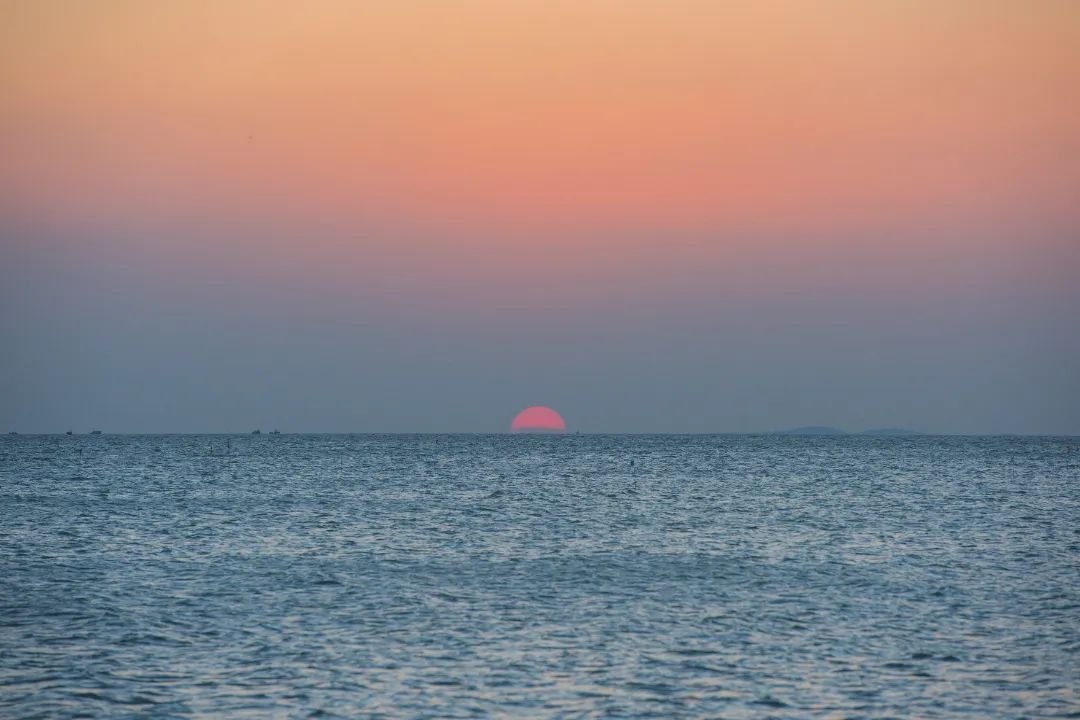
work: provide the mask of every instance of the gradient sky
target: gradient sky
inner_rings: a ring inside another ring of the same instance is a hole
[[[550,405],[579,431],[758,431],[808,424],[911,427],[928,431],[1080,434],[1080,7],[1074,0],[670,0],[396,0],[392,2],[181,2],[10,0],[0,5],[0,431],[216,431],[502,431],[523,406]]]

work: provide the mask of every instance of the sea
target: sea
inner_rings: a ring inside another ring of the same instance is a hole
[[[1080,439],[1044,437],[692,435],[114,435],[0,436],[0,718],[1029,718],[1080,717]]]

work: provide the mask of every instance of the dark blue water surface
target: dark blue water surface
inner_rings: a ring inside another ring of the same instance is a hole
[[[1080,707],[1080,441],[1048,438],[688,436],[234,436],[227,456],[224,436],[102,436],[0,437],[0,717],[656,717],[1078,717]]]

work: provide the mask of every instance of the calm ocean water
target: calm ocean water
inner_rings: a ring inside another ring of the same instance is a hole
[[[1049,438],[689,436],[330,436],[232,436],[227,456],[224,436],[103,436],[0,437],[0,717],[657,717],[1080,717],[1080,441]]]

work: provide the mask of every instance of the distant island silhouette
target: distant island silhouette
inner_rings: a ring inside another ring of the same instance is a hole
[[[847,434],[846,431],[837,428],[826,426],[803,426],[791,429],[779,431],[778,434],[787,435],[842,435]]]
[[[856,433],[850,433],[841,429],[829,426],[803,426],[791,429],[780,431],[776,434],[789,435],[822,436],[855,434],[862,435],[897,436],[910,436],[922,434],[912,429],[888,427],[867,429]]]

